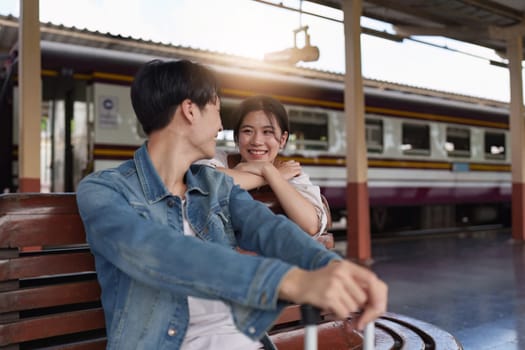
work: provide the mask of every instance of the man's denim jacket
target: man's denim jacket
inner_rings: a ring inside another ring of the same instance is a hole
[[[278,299],[278,287],[283,277],[293,265],[308,269],[318,268],[339,257],[310,238],[293,223],[284,217],[275,215],[263,204],[252,199],[247,192],[234,185],[231,178],[206,165],[192,165],[185,178],[187,189],[185,196],[186,206],[167,190],[153,166],[145,144],[135,152],[134,158],[116,168],[93,173],[80,182],[77,192],[77,201],[87,234],[87,240],[95,257],[97,274],[102,290],[102,299],[108,336],[108,349],[179,349],[187,329],[189,317],[187,295],[205,298],[219,299],[230,305],[236,326],[245,334],[254,339],[261,338],[275,320],[286,303]],[[197,237],[183,235],[183,217],[187,218]],[[238,247],[259,253],[265,257],[240,254],[234,249]]]

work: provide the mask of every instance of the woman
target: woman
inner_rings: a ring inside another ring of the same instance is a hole
[[[286,145],[289,135],[289,121],[286,111],[280,102],[270,96],[253,96],[243,101],[238,108],[235,115],[237,122],[234,131],[234,138],[240,152],[240,162],[231,168],[226,168],[227,162],[224,156],[217,155],[215,164],[218,169],[233,177],[236,184],[247,190],[251,190],[267,184],[271,187],[286,215],[311,236],[318,236],[326,229],[327,221],[327,213],[322,201],[319,187],[312,184],[307,174],[303,173],[300,163],[293,160],[283,161],[277,159],[278,154]]]

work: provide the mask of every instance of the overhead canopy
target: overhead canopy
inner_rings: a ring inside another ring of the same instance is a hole
[[[407,37],[421,35],[441,36],[482,46],[493,49],[505,58],[506,50],[506,37],[520,35],[525,36],[525,1],[521,0],[404,0],[362,0],[362,14],[367,17],[389,23],[393,25],[398,35]],[[341,9],[342,0],[307,0],[334,8]]]

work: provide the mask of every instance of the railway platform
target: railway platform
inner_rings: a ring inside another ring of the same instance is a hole
[[[468,232],[452,234],[372,240],[373,263],[371,267],[389,286],[389,304],[388,311],[406,315],[428,322],[449,332],[457,338],[466,350],[512,350],[525,349],[525,244],[513,241],[510,229]],[[345,242],[336,242],[336,249],[344,254]]]

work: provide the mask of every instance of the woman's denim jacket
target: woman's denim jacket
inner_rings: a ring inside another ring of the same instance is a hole
[[[187,295],[205,298],[219,299],[230,305],[236,326],[245,334],[254,339],[261,338],[275,320],[286,303],[278,299],[278,287],[283,277],[293,265],[308,269],[319,268],[339,256],[326,250],[285,217],[275,215],[263,204],[252,199],[247,192],[234,185],[231,178],[205,165],[192,165],[185,177],[187,188],[184,207],[179,197],[171,195],[164,185],[152,164],[145,144],[135,152],[134,158],[116,168],[93,173],[80,182],[77,192],[77,201],[87,234],[87,240],[95,257],[97,274],[102,290],[102,299],[108,336],[108,349],[179,349],[187,329],[189,317]],[[185,236],[183,232],[183,219],[185,215],[197,237]],[[266,257],[240,254],[235,250],[237,246],[260,254]]]

